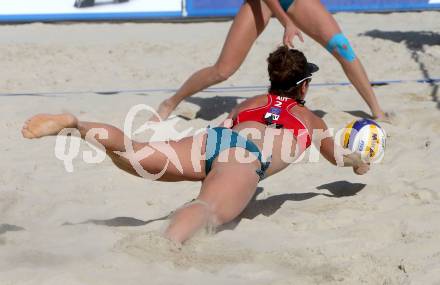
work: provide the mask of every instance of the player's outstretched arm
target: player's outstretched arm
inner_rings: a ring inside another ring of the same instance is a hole
[[[331,133],[330,133],[326,124],[324,120],[313,114],[311,116],[311,121],[313,129],[312,132],[312,140],[315,146],[319,150],[323,157],[327,159],[331,163],[336,166],[349,167],[353,167],[353,171],[357,174],[361,175],[366,173],[369,169],[369,164],[362,161],[360,154],[356,153],[353,153],[349,150],[342,148],[340,145],[336,144]]]

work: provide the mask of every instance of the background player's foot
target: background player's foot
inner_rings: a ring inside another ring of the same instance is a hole
[[[162,120],[166,120],[174,110],[176,108],[176,104],[173,103],[170,99],[166,99],[160,104],[157,110],[157,115],[151,117],[150,120],[150,121],[155,122],[159,122]],[[159,118],[156,116],[159,115]]]
[[[373,119],[379,122],[388,123],[388,124],[392,124],[393,116],[394,118],[394,113],[386,112],[381,112],[381,113],[374,116],[373,115]]]
[[[36,138],[40,138],[45,136],[49,136],[58,134],[62,129],[67,128],[76,128],[78,122],[76,117],[68,113],[56,115],[44,114],[39,114],[32,117],[26,121],[22,129],[22,134],[24,138],[32,139]]]

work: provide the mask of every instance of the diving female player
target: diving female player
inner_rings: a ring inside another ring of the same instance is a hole
[[[70,114],[51,115],[41,114],[31,117],[23,126],[22,133],[25,138],[33,139],[57,134],[65,128],[72,128],[78,130],[82,138],[103,147],[116,166],[132,174],[140,176],[142,170],[152,174],[161,173],[159,181],[202,181],[201,190],[196,200],[177,210],[165,232],[167,238],[177,243],[182,243],[207,224],[217,226],[230,222],[242,212],[255,193],[259,181],[282,170],[295,160],[313,143],[325,158],[334,165],[353,167],[354,173],[363,174],[369,170],[369,165],[361,160],[360,156],[355,154],[345,154],[344,150],[334,142],[333,138],[325,134],[327,129],[325,122],[304,106],[304,101],[313,72],[319,70],[316,65],[308,63],[302,52],[282,46],[268,56],[268,70],[270,81],[269,93],[251,98],[238,105],[229,116],[232,120],[232,128],[220,127],[210,128],[194,136],[166,143],[178,159],[178,163],[170,163],[162,143],[143,143],[129,140],[122,131],[111,125],[82,121]],[[106,134],[102,136],[94,135],[93,130],[104,130]],[[136,153],[122,155],[131,147]],[[135,167],[134,160],[142,167],[141,171]],[[137,155],[146,149],[145,156]]]
[[[256,39],[264,30],[272,15],[276,16],[285,29],[283,38],[283,42],[287,47],[292,47],[292,40],[296,36],[303,42],[301,30],[324,47],[338,60],[347,76],[369,107],[374,118],[378,120],[388,120],[387,115],[383,112],[371,87],[369,80],[360,60],[355,53],[348,40],[342,32],[336,21],[319,0],[246,0],[235,17],[230,29],[219,57],[214,65],[203,68],[191,75],[175,94],[161,103],[158,109],[158,114],[162,119],[166,119],[182,100],[202,90],[226,80],[237,71],[243,62]]]

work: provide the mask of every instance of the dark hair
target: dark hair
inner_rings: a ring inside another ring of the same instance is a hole
[[[299,99],[299,91],[301,84],[297,86],[296,83],[307,75],[307,59],[301,51],[294,49],[290,49],[285,46],[281,46],[269,55],[268,60],[268,69],[270,84],[269,92],[275,94],[285,97],[288,97],[294,99]]]

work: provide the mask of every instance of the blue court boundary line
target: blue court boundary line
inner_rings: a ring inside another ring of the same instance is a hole
[[[149,89],[133,89],[98,91],[94,90],[88,91],[72,91],[50,92],[4,93],[0,93],[0,97],[29,96],[54,96],[88,94],[111,95],[116,95],[124,93],[174,93],[179,89],[173,88],[151,88]],[[209,88],[199,92],[200,93],[220,93],[243,92],[251,92],[267,90],[268,86],[259,85],[261,86],[248,86],[214,87]],[[375,81],[369,82],[374,86],[380,86],[392,84],[414,83],[429,84],[440,84],[440,78],[429,78],[427,79],[405,80],[393,80]],[[336,82],[334,83],[312,83],[311,86],[316,87],[350,86],[352,84],[348,82]]]
[[[411,11],[434,10],[440,10],[440,4],[428,4],[424,3],[418,4],[414,3],[408,4],[400,3],[398,4],[379,4],[367,6],[365,5],[326,5],[327,9],[332,13],[343,12],[363,12],[367,13],[382,12],[398,12]],[[198,8],[194,5],[192,1],[186,1],[188,17],[220,17],[235,16],[239,9],[240,9],[241,5],[233,6],[225,8]]]
[[[350,12],[373,13],[385,13],[396,12],[425,11],[429,11],[440,10],[440,5],[430,5],[429,7],[419,5],[421,6],[405,7],[386,7],[368,8],[360,6],[356,6],[348,8],[328,7],[329,12],[333,13],[344,12]],[[239,7],[234,8],[224,9],[204,9],[194,10],[188,9],[188,18],[195,17],[193,18],[202,17],[231,17],[235,16],[239,9]]]

